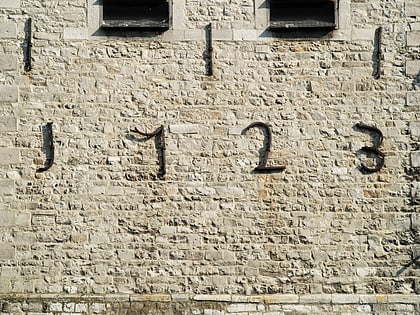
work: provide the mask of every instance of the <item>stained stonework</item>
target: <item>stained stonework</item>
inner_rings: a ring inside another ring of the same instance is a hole
[[[269,1],[170,1],[172,18],[168,32],[118,31],[108,33],[101,29],[101,1],[80,0],[64,1],[47,0],[17,1],[0,1],[0,310],[1,314],[335,314],[419,314],[419,304],[419,151],[419,98],[418,79],[420,18],[416,1],[340,0],[338,28],[327,34],[268,31]],[[268,129],[272,134],[267,166],[286,166],[284,171],[258,173],[254,169],[263,162],[269,139]],[[142,136],[136,130],[150,133],[163,126],[163,138]],[[52,121],[54,150],[50,146],[45,126]],[[29,47],[32,58],[32,71],[23,70]],[[244,129],[254,122],[266,123],[269,129],[259,128]],[[385,165],[378,171],[368,171],[379,165],[383,154]],[[207,75],[211,52],[214,75]],[[207,27],[211,21],[214,30],[211,43]],[[52,167],[45,172],[35,172],[52,161]],[[382,40],[377,39],[378,27],[382,26]],[[27,18],[32,18],[32,30],[28,30]],[[29,32],[32,31],[32,46],[28,47]],[[374,78],[379,64],[381,77]]]

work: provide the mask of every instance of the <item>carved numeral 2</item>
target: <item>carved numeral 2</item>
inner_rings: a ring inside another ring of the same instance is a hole
[[[242,131],[242,134],[244,134],[250,129],[256,127],[261,128],[265,130],[265,140],[266,145],[265,147],[264,154],[259,164],[254,170],[255,172],[262,173],[269,173],[283,171],[285,168],[285,166],[267,166],[267,162],[269,157],[270,150],[271,152],[272,135],[270,126],[262,122],[255,122],[253,123],[252,123]]]

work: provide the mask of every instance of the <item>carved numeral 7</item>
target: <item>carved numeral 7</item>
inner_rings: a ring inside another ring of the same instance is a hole
[[[264,136],[265,134],[265,140],[266,145],[265,147],[264,154],[259,164],[254,170],[255,172],[262,173],[269,173],[279,171],[283,171],[285,168],[285,166],[267,166],[267,163],[271,149],[272,137],[272,135],[270,126],[262,122],[255,122],[253,123],[252,123],[242,131],[242,134],[244,134],[250,129],[256,127],[264,129],[265,131]]]
[[[370,147],[364,146],[366,147],[361,148],[360,151],[376,156],[377,160],[379,161],[375,167],[369,167],[363,164],[361,164],[361,168],[365,171],[370,173],[377,172],[384,166],[385,158],[385,154],[377,149],[381,146],[381,145],[383,141],[383,134],[378,128],[371,126],[366,125],[362,123],[360,123],[356,124],[357,129],[358,128],[377,135],[377,140],[375,145]]]
[[[166,148],[164,134],[164,127],[163,125],[159,127],[153,132],[151,133],[145,133],[140,131],[136,128],[132,129],[131,131],[139,134],[147,138],[145,140],[151,139],[151,138],[155,137],[156,141],[156,147],[161,150],[160,151],[160,155],[158,152],[159,163],[160,167],[157,175],[160,179],[164,179],[166,172]]]
[[[47,158],[45,164],[45,166],[37,169],[36,172],[37,173],[45,172],[50,169],[54,162],[55,148],[54,149],[53,131],[52,127],[53,123],[52,122],[48,122],[45,127],[44,136],[45,147]]]

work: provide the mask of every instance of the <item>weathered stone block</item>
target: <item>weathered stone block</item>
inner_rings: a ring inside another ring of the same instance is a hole
[[[18,226],[29,226],[31,223],[31,215],[28,213],[19,213],[17,214],[16,215],[16,219],[15,224]]]
[[[15,192],[15,187],[14,180],[0,180],[0,196],[1,194],[6,195],[13,195]]]
[[[211,309],[205,309],[204,311],[204,315],[225,315],[225,313],[226,312],[217,310]]]
[[[411,166],[414,167],[420,167],[420,151],[415,151],[417,152],[412,152],[411,155]]]
[[[63,308],[61,303],[51,303],[49,307],[49,311],[54,312],[61,312]]]
[[[192,298],[196,301],[212,301],[225,302],[229,302],[233,299],[232,298],[230,295],[222,295],[214,294],[211,294],[207,295],[196,295]]]
[[[0,132],[10,132],[17,131],[17,119],[14,117],[0,117]]]
[[[414,92],[409,92],[407,93],[407,97],[406,102],[408,106],[420,106],[420,91],[412,91]]]
[[[85,40],[89,38],[88,28],[65,28],[64,31],[63,38],[66,40]]]
[[[105,243],[109,242],[109,236],[107,234],[103,233],[93,233],[91,234],[90,235],[90,242],[93,243]]]
[[[410,29],[412,29],[414,31],[420,31],[420,22],[412,22],[414,23],[410,23]]]
[[[411,191],[411,199],[413,204],[420,204],[420,183],[418,182],[416,182],[412,184]]]
[[[417,0],[407,0],[406,3],[406,15],[409,16],[420,16],[420,2]]]
[[[406,75],[412,77],[413,77],[417,76],[420,72],[420,60],[412,60],[406,62]]]
[[[227,307],[227,311],[230,313],[250,312],[256,312],[257,310],[257,304],[254,304],[243,303],[239,304],[232,304]]]
[[[16,38],[17,36],[17,31],[16,24],[11,22],[0,22],[0,38]]]
[[[13,246],[11,244],[7,243],[0,243],[0,260],[10,260],[15,259],[15,250]]]
[[[71,302],[69,303],[65,303],[64,306],[63,310],[64,312],[68,312],[69,313],[74,312],[75,307],[75,303],[71,303]]]
[[[20,6],[20,0],[4,0],[0,1],[0,8],[19,8]]]
[[[420,213],[413,213],[411,216],[411,229],[415,231],[420,231]],[[419,186],[420,188],[420,184],[419,182]]]
[[[13,148],[0,148],[0,165],[16,164],[19,163],[20,158],[19,157],[19,149]]]
[[[300,300],[299,298],[300,303],[307,304],[329,303],[331,303],[332,298],[330,294],[312,294],[310,295],[306,295],[300,296]]]
[[[232,40],[233,36],[233,32],[230,30],[214,30],[213,37],[216,40]]]
[[[415,279],[415,285],[414,283],[415,287],[415,292],[416,294],[420,294],[420,279]]]
[[[358,295],[350,294],[333,294],[332,297],[332,303],[335,304],[356,304],[360,302],[359,296]]]
[[[82,303],[77,303],[75,306],[75,312],[80,313],[87,313],[88,309],[88,304]]]
[[[410,122],[409,126],[410,130],[410,134],[415,137],[420,136],[420,122]]]
[[[104,313],[106,309],[106,305],[103,303],[92,303],[90,307],[90,311],[94,313]]]
[[[56,41],[60,39],[60,34],[58,33],[52,33],[38,32],[34,32],[33,34],[33,38],[36,39],[45,40],[49,40]]]
[[[402,294],[391,294],[393,295],[389,295],[388,299],[389,303],[397,303],[410,304],[414,302],[413,295],[406,294],[408,295]],[[418,297],[417,297],[414,299],[418,301]]]
[[[353,29],[352,34],[352,39],[355,40],[369,40],[371,41],[375,36],[376,28],[361,28],[359,29]]]
[[[19,98],[19,88],[15,86],[11,86],[3,85],[4,86],[0,86],[0,102],[17,102]]]
[[[273,294],[275,295],[270,295],[264,296],[264,302],[268,304],[285,303],[298,303],[299,301],[299,297],[298,295],[290,294]]]
[[[75,232],[71,234],[71,241],[77,243],[86,243],[88,241],[89,237],[88,233],[79,232]]]
[[[0,55],[0,71],[11,70],[16,70],[17,68],[17,58],[15,55],[1,54]]]
[[[15,223],[15,213],[12,211],[4,210],[0,210],[0,219],[1,217],[0,223],[0,227],[9,227],[14,225]]]
[[[259,32],[256,30],[233,30],[233,39],[236,40],[256,40],[258,37]]]
[[[420,45],[420,31],[412,31],[407,34],[407,45],[409,46],[413,46],[415,47]]]
[[[6,277],[0,276],[0,293],[4,294],[6,293],[10,293],[11,289],[11,285],[10,278]],[[2,309],[2,312],[6,310],[4,309]],[[1,307],[4,308],[4,307],[5,306]]]
[[[178,134],[198,134],[200,130],[200,126],[199,125],[191,124],[183,124],[181,125],[171,125],[169,126],[169,130],[171,133]]]
[[[47,213],[40,213],[38,214],[33,214],[32,217],[31,221],[32,225],[41,226],[52,226],[55,224],[55,220],[56,216],[52,213],[51,214]]]

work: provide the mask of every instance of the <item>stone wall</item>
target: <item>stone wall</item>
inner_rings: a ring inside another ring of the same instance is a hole
[[[326,36],[300,37],[266,31],[268,1],[193,1],[173,0],[172,28],[164,34],[123,32],[108,36],[98,28],[100,2],[80,0],[0,0],[0,312],[7,314],[126,314],[143,313],[172,314],[415,314],[419,312],[420,169],[420,8],[417,0],[341,0],[339,28]],[[285,165],[284,171],[259,173],[252,170],[262,161],[267,142],[267,130],[257,127],[244,131],[252,122],[264,122],[271,126],[272,144],[268,166]],[[363,147],[379,144],[378,132],[356,127],[360,123],[380,129],[384,139],[378,148],[385,156],[384,166],[377,172],[367,172],[362,166],[377,167],[381,156],[368,157]],[[162,171],[162,141],[155,137],[148,140],[131,130],[150,132],[163,125],[166,159],[164,179],[157,175]],[[50,156],[46,123],[52,122],[55,153],[53,166],[46,172],[36,172]],[[208,38],[204,27],[211,22],[214,28],[214,74],[208,76]],[[28,19],[32,18],[32,71],[25,71]],[[377,29],[383,26],[381,74],[375,79],[378,52]]]

